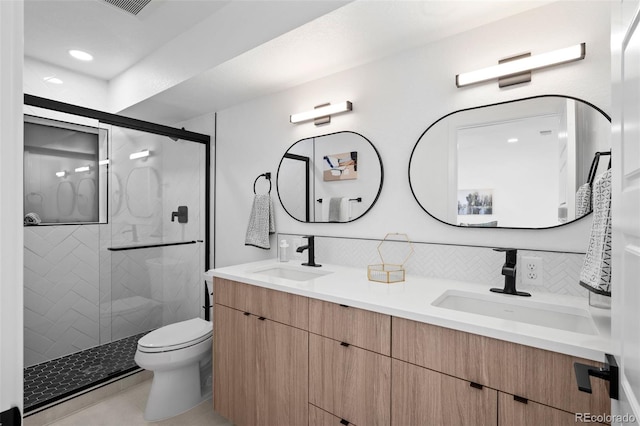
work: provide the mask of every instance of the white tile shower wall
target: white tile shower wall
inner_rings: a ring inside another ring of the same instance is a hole
[[[504,282],[501,270],[505,260],[505,254],[485,247],[478,247],[412,242],[414,252],[405,265],[406,273],[422,276],[474,282],[493,287],[502,287]],[[520,265],[522,256],[536,256],[542,258],[543,266],[543,278],[541,286],[529,286],[521,284],[521,275],[524,269],[518,267],[517,286],[521,291],[546,292],[587,297],[587,291],[578,285],[584,254],[541,251],[518,250],[518,261]],[[367,265],[381,263],[377,248],[382,240],[343,238],[317,236],[315,240],[316,248],[316,260],[321,263],[335,264],[360,268],[366,276]],[[384,251],[385,259],[388,263],[399,262],[406,256],[407,243],[397,242],[385,242]],[[279,234],[278,239],[287,239],[291,247],[292,259],[299,260],[306,259],[306,252],[301,254],[295,253],[295,245],[301,236],[289,234]]]
[[[25,302],[24,319],[25,367],[69,354],[98,344],[99,326],[98,308],[99,298],[99,266],[98,243],[99,225],[37,226],[24,228],[24,282]]]

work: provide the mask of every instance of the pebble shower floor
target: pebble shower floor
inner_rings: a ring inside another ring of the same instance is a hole
[[[25,368],[24,373],[24,411],[27,413],[73,395],[84,390],[118,376],[139,369],[134,360],[138,340],[148,332],[146,332],[75,353],[56,359]]]

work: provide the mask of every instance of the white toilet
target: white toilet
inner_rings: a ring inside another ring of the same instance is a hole
[[[134,362],[142,368],[153,371],[154,375],[144,415],[146,421],[156,421],[172,417],[189,410],[201,402],[211,397],[212,323],[199,318],[195,318],[162,327],[147,334],[139,340]]]

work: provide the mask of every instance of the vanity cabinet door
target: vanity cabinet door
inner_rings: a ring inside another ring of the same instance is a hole
[[[497,422],[497,391],[446,375],[394,359],[392,363],[392,375],[393,379],[391,412],[392,426],[447,425],[462,425],[495,426]],[[520,423],[509,423],[513,426]]]
[[[309,299],[309,331],[330,338],[389,356],[391,341],[391,317],[388,315],[315,299]]]
[[[308,332],[244,312],[216,304],[214,319],[214,360],[213,364],[214,392],[214,410],[232,421],[239,426],[290,426],[306,425],[308,421]]]
[[[356,425],[385,426],[390,424],[391,358],[349,345],[345,346],[340,342],[313,334],[309,334],[309,371],[309,402],[338,417]]]
[[[283,426],[294,426],[307,425],[308,420],[309,368],[309,332],[268,320],[261,320],[257,317],[251,316],[257,328],[256,337],[256,367],[257,393],[256,400],[257,420],[255,425],[270,426],[274,425]]]
[[[229,280],[215,277],[214,303],[243,311],[250,312],[255,315],[305,330],[308,330],[308,299],[305,297]]]
[[[213,368],[214,396],[213,400],[214,410],[232,421],[239,426],[256,424],[257,384],[257,378],[255,373],[256,347],[256,333],[255,322],[240,311],[220,305],[215,305],[214,312],[213,357]]]

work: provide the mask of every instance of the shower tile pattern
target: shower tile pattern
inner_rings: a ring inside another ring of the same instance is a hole
[[[65,225],[63,226],[33,226],[24,228],[24,257],[25,311],[24,315],[25,329],[25,366],[29,366],[97,345],[99,325],[98,311],[99,285],[98,273],[99,267],[98,242],[99,225]]]
[[[414,253],[404,265],[407,273],[422,276],[474,282],[487,286],[500,287],[505,283],[501,271],[505,259],[504,253],[494,251],[490,248],[413,242]],[[588,292],[577,283],[585,254],[518,250],[518,260],[521,264],[521,256],[534,256],[542,258],[543,266],[543,283],[539,286],[528,286],[521,283],[522,268],[518,269],[517,288],[526,291],[543,292],[588,297]],[[377,248],[381,240],[316,236],[316,260],[321,263],[335,264],[361,268],[365,277],[367,265],[381,263]],[[385,255],[389,256],[388,264],[397,259],[404,259],[407,242],[385,242]],[[294,239],[300,236],[279,233],[278,240],[284,238],[289,240],[289,244],[293,247]],[[293,258],[306,259],[306,252],[301,255],[291,250]]]
[[[66,397],[89,386],[138,368],[134,360],[138,340],[146,333],[133,336],[52,360],[26,368],[24,372],[24,411],[28,412]]]

